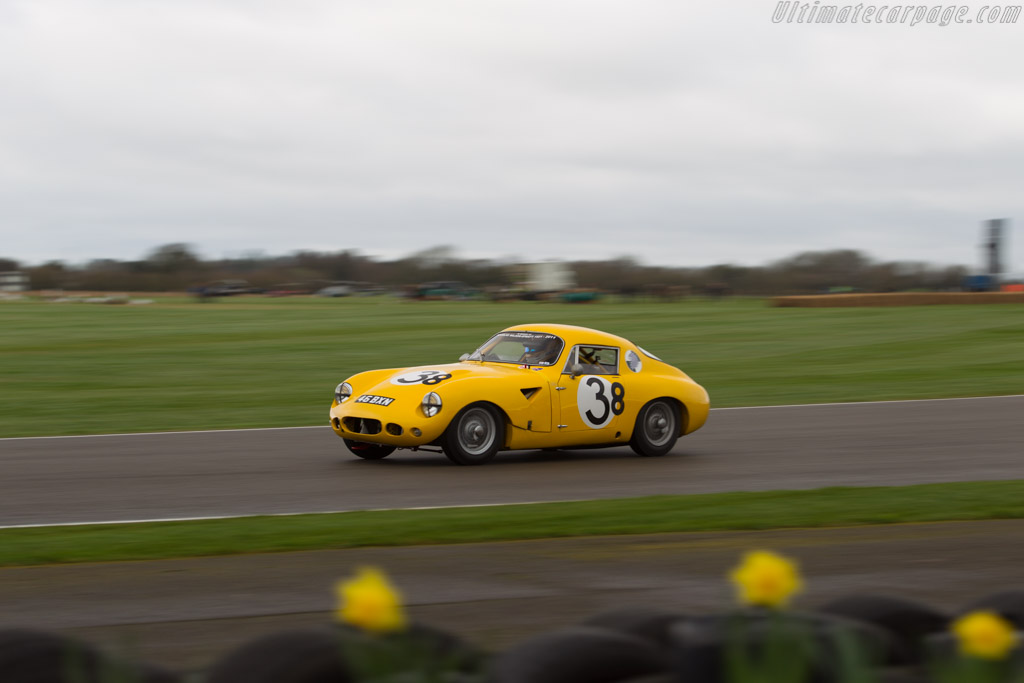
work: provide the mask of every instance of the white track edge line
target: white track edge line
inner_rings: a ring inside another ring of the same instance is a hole
[[[5,525],[0,525],[0,530],[65,527],[130,525],[139,524],[207,521],[249,519],[260,517],[286,517],[316,515],[328,515],[368,512],[420,511],[431,510],[462,509],[559,503],[586,502],[586,499],[561,499],[557,500],[506,502],[450,505],[444,506],[418,506],[399,508],[376,508],[341,510],[304,511],[292,512],[199,516],[125,520],[114,520],[70,522],[36,523]]]
[[[277,431],[311,429],[330,429],[330,425],[308,425],[304,426],[224,429],[173,431],[116,433],[11,437],[0,437],[0,442],[23,440],[66,439],[177,435],[254,432],[261,431]],[[936,398],[932,399],[905,399],[799,404],[766,405],[712,408],[710,412],[723,411],[792,408],[801,408],[831,406],[853,406],[904,403],[930,402],[966,401],[1017,398],[1024,398],[1024,394]]]
[[[927,399],[901,399],[870,401],[858,401],[804,404],[789,404],[754,406],[748,406],[713,408],[711,412],[718,411],[785,408],[800,408],[826,406],[849,406],[903,403],[932,402],[965,401],[1014,398],[1024,398],[1024,394],[1007,395],[939,398]]]
[[[26,437],[6,437],[0,438],[0,442],[6,441],[25,440],[62,439],[149,436],[227,433],[315,429],[330,429],[330,425],[309,425],[305,426],[275,427],[198,430],[143,432],[117,433],[86,434],[80,435],[24,436]]]

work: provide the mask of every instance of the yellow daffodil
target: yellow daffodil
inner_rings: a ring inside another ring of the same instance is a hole
[[[802,582],[797,565],[794,561],[769,551],[752,551],[745,555],[741,564],[731,572],[730,577],[737,588],[739,601],[748,605],[766,607],[784,607],[793,595],[802,589]]]
[[[367,631],[380,634],[404,630],[407,622],[401,602],[401,596],[385,575],[375,568],[362,567],[354,578],[336,583],[336,588],[339,604],[336,614],[339,620]]]
[[[965,655],[986,659],[1002,659],[1016,646],[1017,635],[1012,624],[994,612],[988,611],[975,611],[960,618],[954,622],[952,629],[958,639],[960,652]]]

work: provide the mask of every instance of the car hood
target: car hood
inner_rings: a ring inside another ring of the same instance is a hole
[[[414,395],[418,402],[428,391],[435,391],[442,395],[447,388],[469,382],[499,382],[506,386],[521,388],[535,387],[547,381],[545,370],[550,368],[537,368],[507,364],[468,362],[428,365],[377,371],[355,376],[349,380],[353,387],[353,396],[358,400],[360,395],[366,394],[397,399]]]

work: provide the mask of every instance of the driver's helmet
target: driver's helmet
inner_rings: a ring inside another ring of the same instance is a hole
[[[524,350],[523,361],[525,364],[538,363],[549,363],[554,360],[551,356],[557,344],[556,340],[548,338],[529,342],[524,345]]]

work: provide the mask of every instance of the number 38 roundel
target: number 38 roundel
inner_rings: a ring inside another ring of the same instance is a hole
[[[620,415],[624,410],[624,386],[618,382],[611,382],[600,376],[591,375],[582,377],[579,383],[577,394],[577,402],[579,413],[584,423],[591,428],[597,429],[606,426],[614,416]]]
[[[429,386],[436,385],[452,377],[452,374],[444,372],[440,370],[427,369],[409,372],[396,377],[391,378],[390,383],[399,386],[406,385],[421,384]]]

